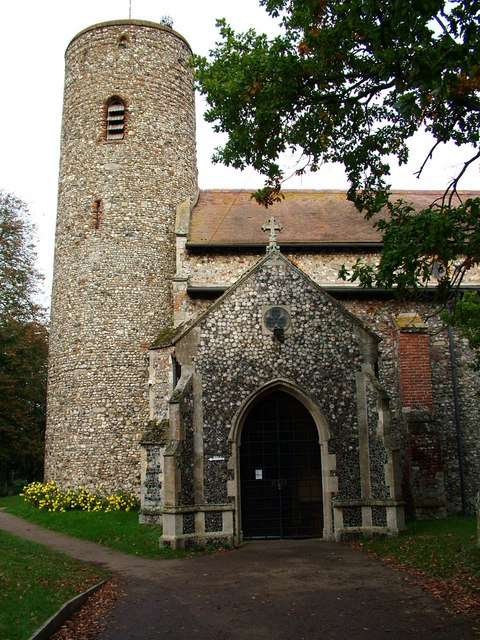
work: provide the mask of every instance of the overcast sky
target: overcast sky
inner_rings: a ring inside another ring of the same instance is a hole
[[[0,164],[0,189],[14,193],[27,203],[38,229],[38,252],[40,269],[46,274],[46,292],[50,291],[55,223],[59,148],[64,73],[64,52],[71,39],[83,28],[102,21],[128,18],[131,4],[131,18],[158,22],[165,14],[173,19],[173,28],[184,36],[196,53],[207,54],[219,36],[214,21],[223,16],[237,30],[245,30],[251,26],[269,33],[274,33],[275,24],[255,0],[109,0],[0,0],[0,50],[2,89],[0,104],[0,121],[2,125]],[[210,161],[213,148],[222,142],[202,120],[202,102],[197,100],[197,147],[200,188],[253,188],[261,185],[261,180],[251,171],[241,172],[212,165]],[[401,189],[441,189],[462,158],[454,149],[445,150],[428,169],[420,183],[413,175],[429,146],[425,139],[411,143],[411,164],[393,173],[392,186]],[[347,186],[342,172],[335,168],[327,168],[312,176],[289,182],[285,188],[343,189]],[[468,174],[460,186],[466,189],[480,189],[477,165]]]

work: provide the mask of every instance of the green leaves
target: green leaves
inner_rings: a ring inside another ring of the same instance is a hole
[[[0,387],[2,391],[0,398],[0,480],[3,484],[9,482],[11,472],[31,480],[42,475],[46,408],[47,354],[48,349],[47,332],[44,325],[32,322],[23,323],[9,318],[0,327]]]
[[[269,42],[265,36],[255,34],[252,30],[238,36],[221,20],[219,24],[224,41],[219,45],[213,63],[201,57],[193,58],[196,70],[197,85],[206,96],[209,107],[205,115],[206,120],[213,123],[216,131],[227,132],[230,138],[222,149],[217,150],[214,160],[239,168],[252,166],[270,178],[275,178],[279,172],[275,158],[293,142],[288,137],[289,128],[294,119],[292,108],[280,110],[280,105],[288,101],[292,106],[298,81],[296,75],[291,73],[292,65],[298,64],[290,43],[280,38]]]
[[[277,157],[286,150],[301,150],[315,166],[329,160],[343,163],[351,182],[351,193],[369,189],[386,190],[392,155],[402,163],[407,159],[406,140],[421,127],[425,127],[440,141],[453,140],[456,144],[477,143],[480,130],[479,64],[480,36],[478,2],[407,1],[382,3],[374,0],[302,0],[284,1],[262,0],[262,4],[274,19],[280,20],[280,34],[271,40],[253,30],[238,35],[223,21],[219,21],[221,39],[209,58],[195,58],[197,88],[206,96],[209,107],[206,118],[230,137],[222,150],[217,151],[216,160],[237,167],[253,166],[270,180],[282,179]]]
[[[278,160],[284,151],[301,152],[307,164],[317,169],[327,161],[343,164],[350,183],[348,197],[367,218],[380,213],[384,220],[376,225],[382,230],[384,247],[378,268],[358,262],[349,275],[344,269],[342,275],[365,285],[395,287],[400,294],[420,290],[429,283],[437,285],[440,301],[450,299],[468,269],[479,264],[479,201],[463,201],[457,194],[458,183],[468,167],[480,160],[480,0],[406,0],[386,2],[375,0],[259,0],[269,14],[279,23],[279,35],[270,40],[252,30],[237,35],[224,21],[219,22],[221,38],[209,59],[195,58],[197,88],[206,96],[209,107],[206,118],[229,137],[225,145],[216,152],[215,160],[242,169],[250,165],[265,176],[265,187],[253,195],[265,207],[274,203],[284,178]],[[413,212],[406,203],[390,202],[389,173],[392,160],[404,164],[408,158],[408,140],[419,130],[429,131],[435,139],[416,175],[421,178],[424,166],[445,141],[466,146],[464,163],[446,187],[444,199],[419,212]],[[436,280],[432,275],[433,264],[442,265],[442,275]]]
[[[0,486],[6,485],[14,473],[30,480],[42,473],[46,404],[47,350],[47,329],[43,322],[44,311],[36,301],[41,278],[36,269],[32,226],[25,205],[15,197],[0,191],[0,387],[2,391],[0,398]]]
[[[457,299],[452,309],[445,314],[445,321],[459,328],[467,338],[471,347],[475,350],[477,354],[480,353],[480,296],[475,292],[465,292],[462,296]],[[480,370],[480,360],[478,357],[475,365],[475,369]]]
[[[379,264],[374,271],[370,265],[358,261],[350,278],[366,286],[396,287],[399,295],[410,295],[430,284],[438,286],[437,293],[439,301],[444,303],[454,296],[466,270],[480,263],[480,229],[477,224],[480,219],[480,198],[474,198],[453,206],[447,202],[441,201],[421,211],[414,211],[411,206],[400,200],[388,203],[386,209],[389,215],[374,224],[382,231],[384,244]],[[349,275],[344,271],[342,275],[346,279]]]
[[[0,322],[7,317],[15,318],[23,321],[36,319],[40,309],[35,299],[42,278],[35,267],[35,256],[33,228],[29,220],[28,213],[25,205],[15,197],[0,191]]]

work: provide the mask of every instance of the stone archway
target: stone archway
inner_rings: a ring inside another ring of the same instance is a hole
[[[309,395],[288,380],[276,380],[269,383],[245,400],[235,417],[230,434],[232,445],[232,465],[235,471],[235,481],[229,485],[232,489],[230,495],[236,499],[236,540],[240,541],[244,533],[246,537],[297,537],[322,536],[328,539],[333,539],[332,498],[338,487],[337,479],[332,473],[336,467],[335,455],[328,454],[330,431],[325,415]],[[260,511],[267,508],[268,514],[256,518],[250,509]],[[289,444],[281,444],[284,439],[289,440]]]
[[[283,391],[275,390],[257,400],[246,417],[242,431],[240,457],[241,506],[243,538],[274,538],[319,537],[323,536],[323,515],[320,447],[315,423],[309,412],[300,401]]]

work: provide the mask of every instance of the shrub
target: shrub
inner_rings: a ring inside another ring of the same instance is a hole
[[[41,510],[58,511],[65,511],[67,507],[66,497],[56,485],[54,482],[43,483],[39,482],[33,482],[25,486],[20,496],[24,498],[24,500]]]
[[[133,510],[138,509],[138,502],[136,498],[133,494],[128,494],[121,492],[120,492],[107,496],[104,500],[104,509],[107,513],[109,511],[122,510],[127,512]]]
[[[68,510],[79,510],[93,512],[103,511],[107,512],[119,510],[130,511],[138,508],[138,502],[134,495],[120,492],[103,497],[90,492],[86,487],[79,486],[75,489],[70,488],[64,492],[52,481],[51,481],[47,483],[33,482],[24,487],[23,491],[20,495],[25,501],[41,510],[64,512]]]

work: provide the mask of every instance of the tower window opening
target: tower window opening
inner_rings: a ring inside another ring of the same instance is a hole
[[[92,218],[92,224],[93,228],[97,230],[100,228],[100,224],[102,213],[102,201],[100,200],[96,200],[93,202],[92,209],[93,213]]]
[[[129,39],[127,35],[126,34],[122,34],[119,38],[118,43],[118,47],[121,48],[126,48],[129,43]]]
[[[120,140],[124,138],[125,128],[125,104],[120,98],[112,98],[107,104],[106,136],[107,140]]]

